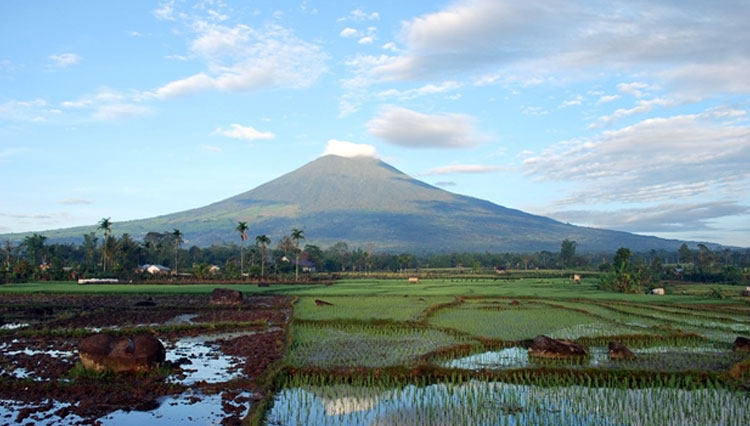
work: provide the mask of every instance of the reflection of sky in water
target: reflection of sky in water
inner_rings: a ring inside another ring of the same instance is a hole
[[[0,329],[5,330],[14,330],[26,327],[30,324],[26,323],[8,323],[0,326]]]
[[[396,389],[372,389],[363,387],[343,386],[288,388],[279,392],[267,417],[268,425],[420,425],[424,424],[437,425],[514,425],[537,424],[593,425],[657,424],[662,425],[707,424],[744,425],[749,415],[747,397],[732,391],[707,389],[692,391],[668,388],[623,389],[601,388],[589,388],[581,386],[559,387],[540,387],[489,382],[473,381],[455,385],[437,384],[421,387],[411,385]]]
[[[481,369],[496,369],[523,368],[538,365],[541,363],[548,364],[553,363],[568,364],[572,361],[560,360],[558,361],[545,359],[539,360],[530,359],[527,348],[517,347],[512,347],[503,349],[499,351],[490,351],[448,361],[443,364],[443,367],[449,368],[470,369],[474,370]],[[596,366],[608,360],[608,349],[603,347],[590,347],[590,356],[584,359],[575,361],[575,365],[588,366]]]
[[[228,371],[240,361],[236,358],[223,353],[219,348],[219,344],[211,342],[220,339],[229,339],[252,333],[243,332],[241,333],[229,333],[207,336],[199,336],[179,339],[168,345],[166,360],[174,363],[181,358],[188,358],[193,363],[180,365],[186,375],[185,379],[169,378],[176,382],[187,385],[200,381],[205,381],[209,383],[216,383],[228,381],[241,376],[242,370]]]
[[[132,411],[118,410],[97,420],[104,425],[124,426],[173,425],[189,424],[198,425],[219,425],[224,416],[222,408],[222,399],[221,394],[211,395],[185,393],[177,396],[164,397],[159,402],[159,407],[150,411]],[[193,396],[199,397],[199,401],[193,402],[189,399]],[[242,414],[244,416],[247,411]]]
[[[545,365],[565,367],[603,367],[612,366],[623,367],[622,363],[629,361],[609,360],[607,347],[589,347],[590,356],[586,358],[566,360],[542,359],[529,358],[527,349],[519,347],[512,347],[496,351],[489,351],[447,361],[441,365],[446,368],[451,368],[475,370],[484,369],[503,369],[524,368]],[[657,362],[653,355],[666,354],[666,358],[662,358],[665,367],[674,368],[685,355],[716,354],[728,354],[726,350],[709,347],[660,346],[631,350],[637,356],[642,355],[652,355],[651,359]],[[631,366],[639,365],[630,363]]]
[[[83,419],[74,414],[70,414],[63,419],[53,416],[48,419],[44,419],[58,410],[72,405],[68,403],[53,402],[52,408],[45,410],[36,407],[46,404],[49,401],[44,401],[38,405],[34,404],[30,405],[24,402],[9,400],[0,400],[0,420],[3,425],[18,424],[22,424],[16,421],[18,413],[24,408],[36,408],[34,411],[29,418],[25,419],[23,424],[30,424],[44,426],[52,426],[76,424],[82,423]]]

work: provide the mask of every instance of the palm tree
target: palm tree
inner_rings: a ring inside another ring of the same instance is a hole
[[[240,234],[242,244],[241,245],[241,275],[244,271],[244,242],[248,239],[246,231],[250,228],[247,226],[247,222],[239,221],[237,227],[235,228]]]
[[[175,228],[171,234],[174,240],[175,248],[174,274],[177,275],[178,269],[178,254],[180,245],[183,241],[183,235],[179,229]]]
[[[111,233],[111,229],[112,225],[111,218],[102,218],[98,223],[98,229],[103,231],[104,235],[104,239],[102,247],[102,252],[103,258],[102,260],[104,272],[106,272],[107,262],[108,257],[107,248],[107,241]]]
[[[291,232],[291,238],[295,243],[295,247],[296,251],[295,252],[296,256],[295,269],[295,282],[298,281],[299,263],[299,241],[305,239],[303,232],[305,231],[295,228],[293,228]]]
[[[271,241],[265,234],[256,236],[256,245],[260,245],[262,254],[261,259],[261,280],[264,276],[264,264],[266,256],[267,245],[271,244]]]

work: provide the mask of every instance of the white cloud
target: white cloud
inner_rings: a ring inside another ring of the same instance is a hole
[[[583,96],[579,95],[576,95],[575,97],[562,102],[560,106],[562,108],[573,106],[578,106],[582,105],[583,100]]]
[[[389,107],[382,110],[377,116],[367,123],[369,132],[387,142],[397,145],[416,148],[462,148],[474,146],[486,140],[486,136],[480,134],[475,125],[476,119],[468,115],[451,113],[429,115],[400,107]]]
[[[58,204],[71,205],[86,205],[93,204],[93,202],[87,199],[77,198],[66,198],[64,199],[58,200]]]
[[[340,37],[347,38],[351,38],[358,37],[361,33],[357,30],[353,28],[349,27],[345,27],[340,33]]]
[[[380,16],[378,12],[366,12],[360,9],[355,9],[350,12],[350,14],[344,17],[339,18],[338,21],[343,21],[350,20],[358,22],[375,20],[379,20]]]
[[[644,96],[643,89],[648,89],[651,87],[647,84],[642,82],[633,82],[631,83],[619,83],[617,86],[618,90],[622,93],[631,95],[637,98],[640,98]]]
[[[200,147],[202,150],[219,153],[223,151],[220,147],[218,147],[210,145],[203,145]]]
[[[456,186],[456,183],[452,181],[438,181],[440,182],[436,182],[435,185],[441,187],[449,187]]]
[[[322,155],[334,155],[344,157],[359,157],[361,156],[375,158],[380,158],[374,146],[365,144],[359,144],[351,142],[332,139],[330,139],[327,144],[325,151]]]
[[[363,37],[358,40],[358,44],[369,44],[373,43],[374,39],[372,36],[367,36]]]
[[[509,168],[504,166],[490,165],[466,164],[459,164],[457,165],[451,165],[434,168],[422,174],[422,176],[428,176],[452,174],[477,174],[490,173],[505,170],[509,170]]]
[[[174,0],[165,1],[160,3],[157,9],[153,10],[153,13],[156,18],[164,20],[175,20],[174,12]]]
[[[146,106],[124,103],[117,103],[98,106],[91,116],[96,120],[103,121],[114,121],[140,117],[148,115],[152,112],[152,108]]]
[[[620,95],[614,94],[616,95],[603,95],[597,100],[596,104],[599,105],[606,103],[608,103],[616,100],[620,98]]]
[[[207,65],[207,70],[165,84],[149,93],[153,97],[164,99],[187,95],[209,90],[232,92],[250,91],[273,87],[292,88],[301,88],[311,86],[326,70],[327,55],[320,46],[297,38],[292,31],[275,24],[269,24],[257,30],[241,23],[232,27],[201,19],[195,19],[190,28],[197,35],[190,43],[191,57],[203,59]]]
[[[239,124],[232,124],[230,129],[225,129],[217,128],[214,133],[235,139],[254,140],[266,140],[275,138],[275,135],[271,132],[265,132],[259,131],[250,126],[243,126]]]
[[[58,115],[58,110],[51,108],[46,100],[39,98],[28,100],[29,101],[10,100],[0,105],[0,121],[34,122],[37,123],[45,122],[50,118]]]
[[[49,58],[53,63],[51,64],[55,67],[62,68],[67,67],[76,63],[80,61],[81,57],[74,53],[64,53],[56,55],[50,55]]]
[[[408,100],[424,96],[443,93],[461,88],[463,85],[456,81],[446,81],[439,84],[428,84],[418,88],[405,90],[390,89],[388,90],[382,91],[376,96],[383,98],[393,97],[402,100]]]
[[[588,128],[596,128],[608,125],[628,116],[650,112],[655,106],[670,107],[678,104],[674,99],[657,98],[656,99],[646,100],[640,100],[635,107],[628,109],[618,109],[612,114],[599,117],[596,122],[591,124]]]
[[[711,222],[716,219],[729,216],[744,216],[750,214],[750,207],[740,205],[733,201],[713,201],[709,202],[676,204],[668,203],[640,208],[630,208],[615,210],[567,210],[547,213],[550,216],[561,221],[601,228],[621,230],[631,232],[680,232],[713,229]]]
[[[587,204],[599,202],[633,203],[683,199],[706,193],[722,194],[731,197],[750,189],[750,169],[745,166],[750,163],[750,126],[728,119],[716,118],[712,109],[700,114],[679,115],[666,118],[651,118],[623,128],[603,132],[594,138],[562,142],[534,156],[527,157],[523,162],[524,172],[541,180],[581,182],[581,188],[575,189],[559,204]]]
[[[718,91],[750,93],[750,81],[746,77],[750,54],[743,46],[750,45],[750,30],[746,24],[747,8],[735,2],[712,4],[698,2],[678,3],[668,0],[635,3],[620,1],[605,4],[580,1],[541,0],[532,2],[512,2],[492,0],[458,0],[439,9],[404,22],[397,38],[406,47],[401,53],[373,68],[352,70],[358,75],[367,77],[372,81],[421,80],[461,75],[476,78],[499,69],[506,73],[527,74],[531,71],[543,78],[549,76],[577,79],[595,78],[603,73],[615,72],[655,81],[666,87],[709,95]],[[631,94],[645,96],[644,88],[631,87]]]

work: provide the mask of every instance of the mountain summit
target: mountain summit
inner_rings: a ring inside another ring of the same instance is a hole
[[[115,223],[113,228],[118,234],[127,232],[135,237],[142,237],[149,231],[166,231],[177,227],[184,233],[187,243],[202,246],[240,241],[235,229],[237,221],[248,221],[251,235],[266,234],[275,242],[293,228],[303,229],[309,243],[325,246],[344,241],[353,246],[373,245],[381,250],[393,251],[404,250],[419,252],[476,251],[515,251],[559,250],[562,239],[576,240],[581,251],[613,251],[622,246],[638,251],[653,249],[676,249],[682,242],[620,232],[574,226],[551,219],[500,206],[480,199],[454,194],[412,178],[384,162],[370,157],[348,158],[329,155],[317,159],[300,168],[249,191],[204,207],[148,219]],[[80,239],[84,233],[94,231],[94,226],[44,232],[52,241]]]

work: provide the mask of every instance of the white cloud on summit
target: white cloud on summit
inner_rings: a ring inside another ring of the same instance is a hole
[[[322,155],[333,155],[350,158],[353,157],[363,157],[380,158],[374,146],[366,144],[358,144],[353,142],[330,139],[327,144],[325,151]]]

